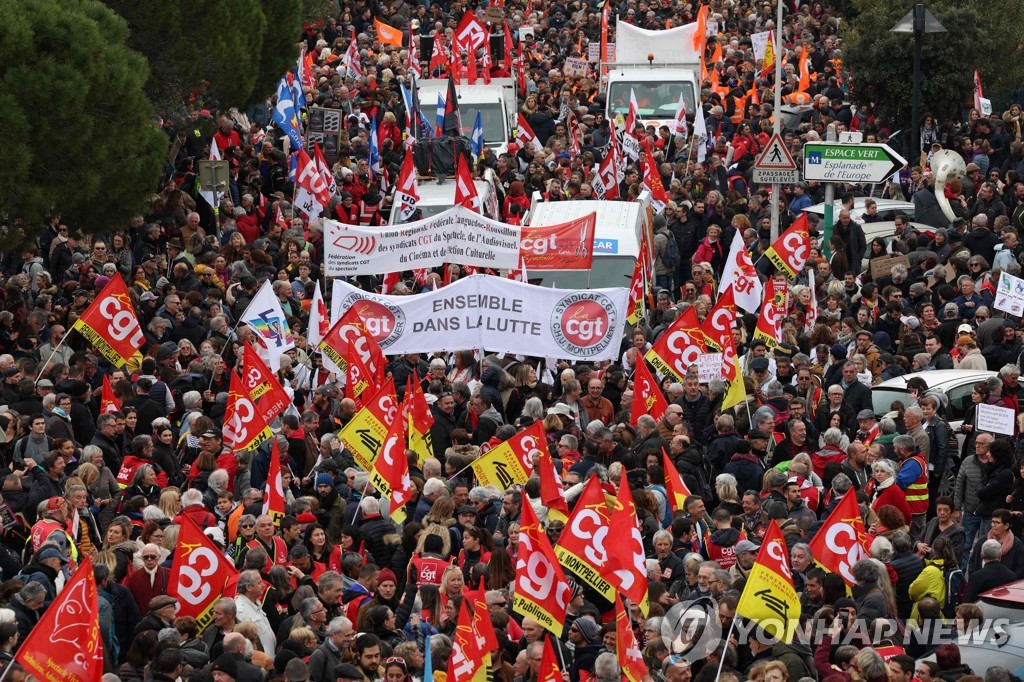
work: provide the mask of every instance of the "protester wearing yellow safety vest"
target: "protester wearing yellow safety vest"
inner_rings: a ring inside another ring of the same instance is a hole
[[[902,435],[894,438],[893,447],[900,464],[896,477],[896,483],[905,493],[906,501],[912,515],[911,530],[911,536],[915,538],[921,537],[928,508],[928,468],[924,457],[917,447],[912,436]]]

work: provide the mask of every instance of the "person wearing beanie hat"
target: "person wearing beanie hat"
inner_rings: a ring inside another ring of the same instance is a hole
[[[315,479],[315,491],[320,503],[320,510],[317,515],[325,529],[328,538],[333,542],[339,541],[345,523],[347,508],[347,502],[338,494],[334,479],[329,473],[319,473]]]
[[[594,664],[598,655],[603,651],[603,643],[600,637],[601,626],[589,616],[583,616],[576,619],[569,628],[569,642],[573,644],[575,648],[574,660],[570,670],[570,680],[576,681],[582,678],[581,673],[586,672],[588,677],[594,678]]]
[[[378,573],[377,586],[375,597],[375,601],[388,606],[393,610],[397,609],[400,601],[397,594],[398,582],[394,571],[389,568],[384,568]]]

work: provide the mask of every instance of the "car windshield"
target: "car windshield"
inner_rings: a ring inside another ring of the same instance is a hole
[[[694,95],[692,83],[682,81],[653,81],[649,82],[621,81],[611,84],[609,92],[610,111],[613,116],[621,115],[624,119],[628,113],[631,89],[635,96],[641,119],[673,119],[676,113],[680,92],[683,93],[687,113],[694,111]]]
[[[892,410],[891,404],[895,401],[900,401],[904,407],[909,406],[910,402],[909,395],[905,389],[896,388],[874,387],[871,392],[873,409],[878,417],[883,416]]]

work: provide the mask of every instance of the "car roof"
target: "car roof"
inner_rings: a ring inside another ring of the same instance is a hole
[[[997,375],[997,372],[984,370],[952,369],[948,370],[935,370],[910,373],[881,382],[872,388],[905,390],[908,380],[913,377],[919,377],[925,380],[930,390],[949,386],[960,385],[964,383],[982,381]]]
[[[911,202],[880,198],[875,201],[880,212],[891,211],[914,211],[914,204]],[[868,197],[859,197],[854,199],[854,212],[863,213]],[[825,204],[822,202],[808,207],[803,211],[824,215],[824,210]],[[843,205],[840,199],[833,202],[834,208]]]

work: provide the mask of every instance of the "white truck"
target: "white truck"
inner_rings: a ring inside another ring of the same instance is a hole
[[[515,78],[493,78],[490,84],[484,84],[481,78],[473,85],[463,84],[455,86],[462,124],[462,133],[467,137],[471,136],[477,112],[481,113],[484,141],[486,146],[499,149],[507,146],[517,121],[517,99]],[[439,94],[442,100],[446,99],[448,83],[447,79],[429,79],[417,81],[417,91],[420,108],[428,122],[434,122]]]
[[[619,20],[616,26],[615,61],[602,65],[606,81],[606,115],[624,121],[629,109],[631,90],[637,99],[640,117],[645,124],[673,126],[680,95],[682,93],[688,115],[694,115],[699,90],[700,54],[691,48],[696,22],[672,29],[655,31],[638,28]]]
[[[439,184],[435,178],[419,178],[418,183],[419,200],[417,204],[424,219],[437,215],[453,207],[455,203],[456,180],[452,178],[446,178],[443,184]],[[474,181],[479,198],[480,197],[483,215],[491,219],[500,220],[500,206],[496,187],[498,180],[494,172],[488,168],[483,178]],[[400,224],[398,210],[392,210],[388,221],[389,225]]]
[[[645,231],[651,236],[649,219],[650,193],[644,190],[637,202],[605,201],[600,200],[544,202],[538,192],[533,194],[528,220],[529,225],[555,225],[596,213],[596,221],[592,267],[588,270],[564,270],[528,271],[527,276],[531,281],[540,280],[541,286],[581,290],[610,287],[629,287]],[[653,250],[653,239],[647,239],[648,248]]]

